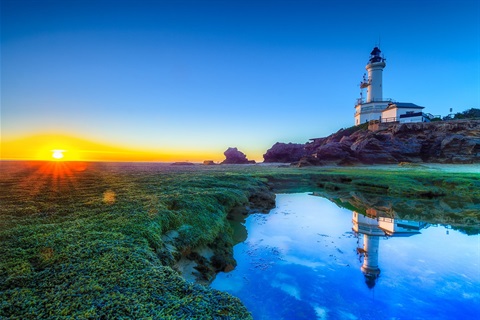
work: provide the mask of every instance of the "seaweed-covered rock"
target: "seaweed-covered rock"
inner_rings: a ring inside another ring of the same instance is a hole
[[[266,191],[259,191],[253,194],[249,197],[249,205],[248,209],[251,211],[261,212],[265,213],[269,212],[272,208],[274,208],[276,203],[275,202],[276,197],[274,193],[269,190],[264,190]]]

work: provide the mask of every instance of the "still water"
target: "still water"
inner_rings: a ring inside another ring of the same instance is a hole
[[[480,235],[469,236],[446,226],[430,225],[422,222],[393,219],[381,217],[375,212],[368,212],[364,215],[342,208],[323,198],[304,193],[277,195],[277,207],[268,214],[254,214],[242,221],[243,227],[237,230],[240,243],[233,248],[238,265],[232,272],[219,274],[212,284],[213,288],[228,292],[240,298],[256,319],[480,319]]]

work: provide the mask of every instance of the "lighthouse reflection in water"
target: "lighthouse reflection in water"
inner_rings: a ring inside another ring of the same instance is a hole
[[[395,213],[386,213],[370,209],[364,214],[341,208],[327,199],[304,193],[302,194],[277,194],[277,207],[268,214],[253,214],[235,226],[244,228],[242,232],[238,232],[238,243],[234,248],[234,255],[238,265],[232,272],[219,274],[211,287],[230,293],[241,299],[256,319],[402,319],[406,318],[427,319],[477,319],[480,312],[480,264],[479,235],[470,235],[451,229],[447,226],[429,225],[422,222],[398,219]]]
[[[363,256],[363,262],[361,269],[365,277],[366,283],[369,288],[373,288],[381,271],[379,265],[379,251],[381,238],[387,239],[390,237],[404,237],[419,234],[421,229],[427,226],[428,224],[421,222],[397,219],[381,213],[374,209],[367,209],[365,215],[357,212],[353,210],[353,230],[358,234],[363,236],[363,247],[357,247],[357,252],[361,259]]]

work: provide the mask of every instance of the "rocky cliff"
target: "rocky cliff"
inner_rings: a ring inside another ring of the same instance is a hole
[[[303,157],[307,156],[308,154],[304,144],[294,143],[283,143],[277,142],[269,149],[267,151],[263,156],[265,162],[280,162],[285,163],[294,162],[299,160]]]
[[[419,163],[423,162],[438,163],[480,163],[480,120],[460,120],[458,121],[448,121],[424,123],[412,123],[383,125],[375,130],[369,130],[363,127],[355,127],[343,130],[324,138],[313,139],[303,146],[306,156],[294,160],[299,166],[311,165],[336,164],[340,165],[361,164],[388,164],[404,162]],[[281,156],[277,158],[264,156],[266,162],[291,162],[282,160],[286,157]]]

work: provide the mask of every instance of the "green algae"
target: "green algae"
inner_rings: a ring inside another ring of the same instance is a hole
[[[439,170],[438,167],[431,168],[423,166],[416,166],[407,168],[388,166],[372,166],[368,167],[359,167],[311,168],[300,171],[305,173],[298,180],[297,189],[295,189],[295,176],[302,173],[288,171],[275,175],[271,175],[270,184],[278,192],[310,191],[329,199],[342,207],[362,213],[372,209],[391,216],[437,224],[444,224],[467,234],[480,234],[480,171],[472,166],[465,172],[452,172]]]
[[[187,282],[167,264],[162,261],[160,253],[164,246],[161,236],[169,230],[180,230],[184,245],[192,247],[212,242],[221,234],[230,232],[226,217],[228,211],[234,206],[247,204],[250,193],[266,187],[252,178],[209,174],[204,179],[194,172],[190,173],[181,170],[157,171],[142,167],[127,168],[121,165],[87,164],[85,170],[68,175],[74,164],[56,164],[64,166],[62,176],[54,176],[47,163],[32,164],[2,163],[1,193],[0,260],[0,317],[27,318],[126,318],[179,319],[216,318],[247,319],[251,316],[239,300],[225,293]]]
[[[239,300],[227,294],[197,284],[186,282],[172,267],[178,256],[170,256],[162,236],[172,231],[177,232],[176,255],[186,256],[195,248],[218,242],[233,245],[232,230],[226,216],[235,208],[253,206],[266,211],[271,205],[269,196],[273,192],[317,192],[343,206],[360,211],[373,207],[392,210],[405,215],[418,215],[435,223],[449,222],[470,233],[476,233],[480,224],[480,174],[439,172],[417,168],[388,169],[375,167],[331,168],[299,168],[251,165],[247,166],[169,166],[158,164],[62,163],[51,164],[40,162],[32,163],[2,162],[0,180],[0,296],[0,318],[67,318],[236,319],[247,319],[251,316]],[[438,210],[424,210],[433,206]]]

